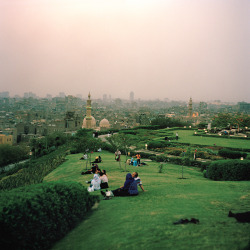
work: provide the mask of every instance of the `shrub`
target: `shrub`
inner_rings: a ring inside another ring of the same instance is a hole
[[[205,170],[207,169],[203,170],[203,174],[204,178],[207,178],[207,170]]]
[[[172,149],[167,152],[167,153],[172,155],[179,156],[183,153],[183,149],[179,148],[175,148],[177,149]]]
[[[83,219],[85,214],[92,206],[98,198],[88,193],[85,187],[78,183],[68,182],[70,183],[51,183],[32,185],[28,187],[24,187],[9,191],[1,192],[1,211],[0,216],[1,236],[0,245],[2,249],[49,249],[55,241],[60,239],[79,222]]]
[[[148,148],[151,149],[160,148],[167,147],[172,143],[165,141],[152,141],[148,144]]]
[[[44,177],[47,175],[62,163],[65,159],[65,152],[61,153],[62,154],[56,153],[59,155],[53,154],[49,158],[47,154],[47,160],[42,162],[37,162],[31,161],[22,165],[23,167],[21,170],[19,167],[14,170],[18,172],[15,172],[14,174],[3,177],[0,181],[0,190],[8,190],[19,187],[23,186],[37,183],[41,183]]]
[[[213,162],[207,167],[207,177],[214,180],[226,180],[233,181],[250,180],[250,161],[248,160],[221,160]]]
[[[28,148],[23,147],[19,146],[13,146],[6,144],[2,145],[0,145],[0,167],[2,167],[12,163],[16,163],[20,161],[28,158]]]
[[[218,154],[223,157],[233,159],[237,159],[242,158],[240,157],[246,158],[247,154],[248,153],[236,151],[226,149],[222,149],[218,151]]]

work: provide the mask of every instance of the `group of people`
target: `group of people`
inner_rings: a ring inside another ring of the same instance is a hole
[[[109,187],[108,184],[108,177],[106,171],[107,170],[100,170],[98,166],[93,166],[94,170],[95,168],[95,172],[92,180],[86,181],[87,184],[90,184],[88,191],[93,192],[91,191],[96,191],[101,189],[105,189]],[[97,165],[96,163],[95,165]]]
[[[83,175],[89,174],[93,174],[93,178],[85,183],[90,184],[89,188],[88,186],[88,191],[90,192],[102,189],[106,189],[106,192],[102,191],[101,192],[102,195],[106,196],[107,191],[111,193],[111,196],[131,196],[138,195],[138,186],[140,187],[142,191],[146,191],[143,186],[140,177],[138,176],[138,172],[129,173],[126,175],[126,179],[124,183],[120,188],[112,190],[113,191],[108,191],[107,188],[109,188],[108,183],[108,179],[107,175],[106,170],[101,170],[97,164],[97,163],[102,162],[102,160],[100,156],[95,158],[96,159],[92,162],[92,166],[91,169],[86,170],[81,173]],[[115,160],[119,161],[120,159],[121,153],[118,149],[115,153]],[[141,163],[140,161],[141,157],[139,153],[135,156],[136,158],[136,162],[139,167]],[[133,158],[132,156],[131,163]]]
[[[129,173],[126,175],[126,179],[124,183],[120,188],[110,191],[108,191],[111,196],[133,196],[138,195],[138,191],[137,186],[141,186],[139,187],[143,190],[141,191],[146,191],[143,186],[140,177],[139,177],[137,172],[136,172],[131,173],[133,174]],[[101,191],[101,195],[106,196],[106,193],[108,192]]]
[[[138,152],[138,154],[135,155],[137,156],[132,156],[130,160],[129,159],[127,163],[130,165],[137,166],[146,165],[142,163],[141,162],[141,156]]]

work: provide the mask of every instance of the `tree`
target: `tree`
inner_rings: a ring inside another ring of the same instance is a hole
[[[13,146],[6,144],[2,145],[0,145],[0,167],[2,167],[12,163],[16,163],[20,161],[28,158],[29,152],[27,151],[29,151],[27,147],[17,146]]]
[[[91,152],[96,151],[100,148],[101,144],[101,140],[98,138],[93,138],[93,131],[88,129],[79,129],[73,138],[74,142],[73,143],[74,152],[79,153],[87,153],[88,155],[88,161],[91,166]],[[87,168],[87,163],[86,166]]]
[[[111,144],[114,150],[118,149],[123,153],[124,153],[126,157],[125,162],[125,172],[126,170],[126,166],[128,153],[131,145],[132,145],[132,142],[128,135],[127,135],[123,133],[119,133],[121,134],[116,134],[110,137],[107,137],[108,142]],[[121,168],[121,163],[119,162],[120,170]]]
[[[227,113],[228,114],[223,113],[219,113],[219,114],[213,117],[213,119],[212,126],[215,127],[223,128],[227,128],[229,124],[230,124],[232,120],[232,116],[231,115]]]

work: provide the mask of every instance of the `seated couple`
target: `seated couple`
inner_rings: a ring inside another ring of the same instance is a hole
[[[91,163],[101,163],[102,161],[101,156],[97,156],[99,157],[96,157],[94,161]]]
[[[100,173],[101,171],[97,164],[92,164],[92,165],[91,169],[88,170],[84,172],[81,172],[81,175],[90,174]]]
[[[100,177],[98,173],[95,173],[93,179],[89,181],[86,181],[86,183],[90,183],[90,187],[87,189],[90,191],[94,191],[102,189],[108,188],[108,178],[106,172],[106,170],[102,170],[100,173]]]
[[[139,185],[143,191],[145,191],[142,185],[142,183],[139,177],[137,172],[136,172],[131,173],[133,174],[129,173],[126,175],[126,179],[124,183],[124,185],[117,189],[111,191],[111,196],[134,196],[139,194],[138,192],[137,185]],[[101,194],[106,197],[106,193],[102,191],[101,190]]]

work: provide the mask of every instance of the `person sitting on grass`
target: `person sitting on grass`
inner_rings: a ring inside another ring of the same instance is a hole
[[[144,193],[146,191],[148,190],[145,190],[142,184],[142,182],[139,176],[138,177],[138,172],[134,172],[133,171],[132,176],[136,182],[139,187],[140,185],[140,187]]]
[[[96,157],[94,161],[91,163],[101,163],[102,161],[101,156],[97,157]]]
[[[90,185],[91,191],[93,191],[100,190],[101,189],[100,184],[101,184],[101,180],[98,174],[94,174],[94,176],[92,180],[91,179],[91,183]]]
[[[100,173],[101,185],[100,183],[101,189],[104,189],[109,187],[108,184],[108,178],[106,172],[106,170],[102,170]]]
[[[99,168],[97,164],[92,164],[92,165],[91,169],[90,169],[86,171],[81,173],[81,175],[90,174],[100,173],[101,170]]]
[[[138,193],[137,189],[137,185],[132,176],[131,173],[128,173],[126,176],[126,181],[125,179],[124,185],[117,189],[111,191],[112,195],[115,196],[126,196],[137,195]],[[103,191],[101,191],[101,194],[104,196],[106,196],[106,193]],[[132,185],[133,182],[136,185]]]

